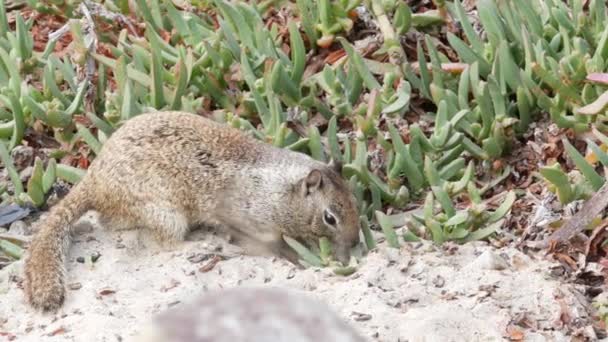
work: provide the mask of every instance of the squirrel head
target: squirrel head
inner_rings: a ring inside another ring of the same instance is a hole
[[[341,165],[333,160],[327,165],[314,168],[296,184],[295,190],[298,194],[298,200],[301,204],[302,212],[306,213],[306,220],[312,224],[311,236],[305,237],[315,239],[318,244],[318,238],[325,237],[330,239],[333,246],[334,258],[347,264],[350,257],[350,249],[360,242],[359,233],[360,229],[359,212],[355,197],[347,182],[340,176]]]

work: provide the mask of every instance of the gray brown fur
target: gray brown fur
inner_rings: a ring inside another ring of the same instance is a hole
[[[337,258],[347,260],[349,248],[359,242],[359,219],[355,200],[346,183],[331,165],[318,162],[304,154],[274,147],[226,125],[193,114],[177,112],[158,112],[139,115],[129,120],[109,138],[83,178],[62,201],[50,209],[49,213],[35,224],[40,227],[30,246],[25,264],[25,297],[33,307],[44,310],[55,310],[63,304],[65,293],[65,259],[68,248],[72,224],[89,209],[99,212],[104,226],[116,229],[147,228],[161,241],[170,242],[182,240],[193,226],[206,224],[221,225],[269,247],[294,262],[295,254],[287,248],[282,239],[283,233],[308,242],[327,236],[335,242]],[[337,222],[335,228],[323,223],[323,213],[327,208],[333,212]]]
[[[275,288],[253,287],[240,287],[224,290],[217,290],[209,292],[194,301],[169,310],[156,317],[134,340],[134,342],[261,342],[362,342],[366,341],[360,334],[325,304],[299,292]]]

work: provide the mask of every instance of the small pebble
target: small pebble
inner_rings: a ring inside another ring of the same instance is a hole
[[[565,273],[566,272],[564,267],[560,265],[561,266],[555,266],[550,268],[550,272],[551,276],[556,277],[560,277],[564,275]]]
[[[372,317],[372,315],[370,314],[353,311],[351,314],[352,315],[354,320],[360,322],[367,321],[371,319]]]
[[[178,300],[173,302],[168,303],[167,307],[170,308],[181,303],[182,302]]]
[[[391,266],[397,263],[398,262],[402,261],[403,257],[400,249],[390,248],[385,248],[387,249],[382,249],[382,253],[386,258]]]
[[[68,288],[71,290],[78,290],[82,288],[82,284],[77,282],[78,283],[72,283],[68,285]]]
[[[295,268],[291,268],[293,269],[290,269],[288,273],[286,278],[289,279],[291,279],[295,277]]]
[[[11,157],[16,168],[21,169],[25,168],[31,165],[34,161],[34,148],[29,146],[19,145],[12,149],[11,153]]]
[[[29,226],[24,222],[20,220],[14,222],[10,225],[9,232],[12,235],[17,235],[24,236],[31,235],[31,231]]]
[[[28,166],[20,172],[19,173],[20,180],[25,183],[26,182],[30,179],[33,173],[33,168],[32,166]]]
[[[191,262],[192,263],[199,263],[207,260],[214,256],[214,254],[208,253],[197,253],[187,257],[187,260]]]
[[[489,296],[495,292],[498,287],[498,285],[496,284],[490,284],[488,285],[480,285],[478,289],[479,289],[479,292],[485,292],[488,294],[485,296]]]
[[[445,279],[439,275],[437,275],[432,281],[433,285],[438,288],[440,288],[444,286],[445,284]]]
[[[92,262],[96,262],[101,256],[102,255],[98,252],[94,252],[91,254],[91,258]]]
[[[93,252],[90,256],[93,263],[97,261],[101,256],[102,255],[98,252]],[[85,263],[85,257],[80,256],[82,257],[77,257],[76,260],[79,263]]]
[[[508,263],[499,255],[489,250],[485,250],[478,258],[474,260],[472,264],[476,267],[481,269],[492,270],[503,270],[509,267]]]

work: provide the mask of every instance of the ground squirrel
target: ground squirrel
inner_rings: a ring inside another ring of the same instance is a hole
[[[24,289],[27,302],[35,308],[46,311],[61,308],[65,297],[65,260],[69,245],[72,224],[90,209],[98,212],[103,226],[116,229],[143,228],[150,230],[160,241],[179,241],[185,238],[191,227],[208,224],[220,225],[269,247],[275,252],[295,262],[295,255],[283,241],[282,234],[307,242],[316,241],[321,237],[328,237],[334,242],[335,256],[342,261],[348,260],[350,248],[359,242],[359,216],[356,200],[348,185],[337,171],[336,163],[325,164],[301,153],[275,147],[262,142],[239,130],[195,114],[176,112],[156,112],[141,114],[127,121],[107,140],[85,175],[60,202],[35,224],[36,233],[27,252],[24,273]]]
[[[156,317],[142,329],[132,342],[229,342],[233,341],[246,342],[360,342],[367,341],[354,328],[348,324],[329,307],[321,301],[312,298],[299,291],[268,287],[238,287],[224,290],[212,290],[193,301],[168,310]]]

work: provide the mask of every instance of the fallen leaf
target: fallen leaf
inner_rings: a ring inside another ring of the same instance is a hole
[[[441,66],[442,71],[457,75],[457,74],[461,74],[468,66],[468,64],[464,63],[442,63]],[[411,64],[412,67],[415,72],[419,73],[420,67],[419,62],[415,62]],[[432,65],[428,62],[427,67],[428,71],[432,71]]]
[[[529,317],[527,313],[523,312],[519,314],[518,314],[513,318],[512,322],[517,326],[524,328],[537,330],[538,328],[538,322]]]
[[[596,100],[589,104],[576,110],[576,114],[589,115],[595,115],[599,114],[604,111],[608,104],[608,91],[606,91],[596,99]]]
[[[171,33],[165,30],[160,30],[159,34],[164,42],[168,44],[171,38]]]
[[[324,58],[323,55],[315,55],[317,56],[312,56],[308,62],[303,75],[303,79],[306,79],[310,77],[318,72],[323,68],[326,63]]]
[[[448,292],[441,295],[440,298],[447,301],[451,300],[455,300],[459,298],[458,293],[452,292]]]
[[[592,73],[587,75],[586,80],[591,82],[603,84],[608,84],[608,73]]]
[[[573,270],[579,269],[578,268],[578,266],[575,260],[571,257],[570,256],[563,253],[554,253],[554,257],[560,261],[561,261],[566,264]]]
[[[63,334],[67,332],[67,330],[63,327],[58,327],[60,328],[56,329],[48,334],[48,336],[54,336]]]
[[[563,299],[558,299],[558,301],[560,305],[560,310],[559,321],[564,325],[562,326],[566,326],[572,322],[572,315],[570,310],[568,306]]]
[[[104,289],[99,292],[99,295],[103,296],[112,294],[116,293],[116,291],[111,289]]]
[[[87,157],[83,154],[82,153],[78,159],[78,162],[77,167],[81,169],[88,169],[88,167],[90,163]]]
[[[608,220],[604,220],[599,226],[594,229],[589,239],[587,240],[584,253],[587,261],[595,261],[606,254],[602,254],[602,245],[608,238],[608,229],[606,229],[608,226]]]
[[[342,57],[346,56],[346,53],[344,49],[338,49],[340,50],[333,51],[327,55],[327,56],[324,61],[328,64],[332,64],[332,65],[342,58]]]
[[[525,336],[523,331],[520,329],[514,326],[511,325],[507,327],[507,332],[508,338],[512,341],[523,341]]]
[[[201,267],[199,269],[200,272],[205,273],[211,271],[217,264],[221,259],[222,258],[217,255],[215,255],[210,261]]]
[[[608,269],[608,258],[601,258],[598,262],[604,269]]]
[[[542,243],[539,245],[546,247],[545,245],[551,246],[553,243],[564,242],[568,240],[577,233],[584,230],[608,205],[608,183],[605,183],[595,194],[583,204],[582,208],[563,225]]]
[[[0,226],[4,226],[8,225],[13,222],[21,219],[27,217],[30,213],[30,209],[26,207],[22,207],[18,205],[14,204],[9,204],[11,205],[6,205],[0,206]]]
[[[206,253],[197,253],[187,257],[187,260],[191,262],[192,263],[199,263],[207,260],[214,256],[214,254]]]

